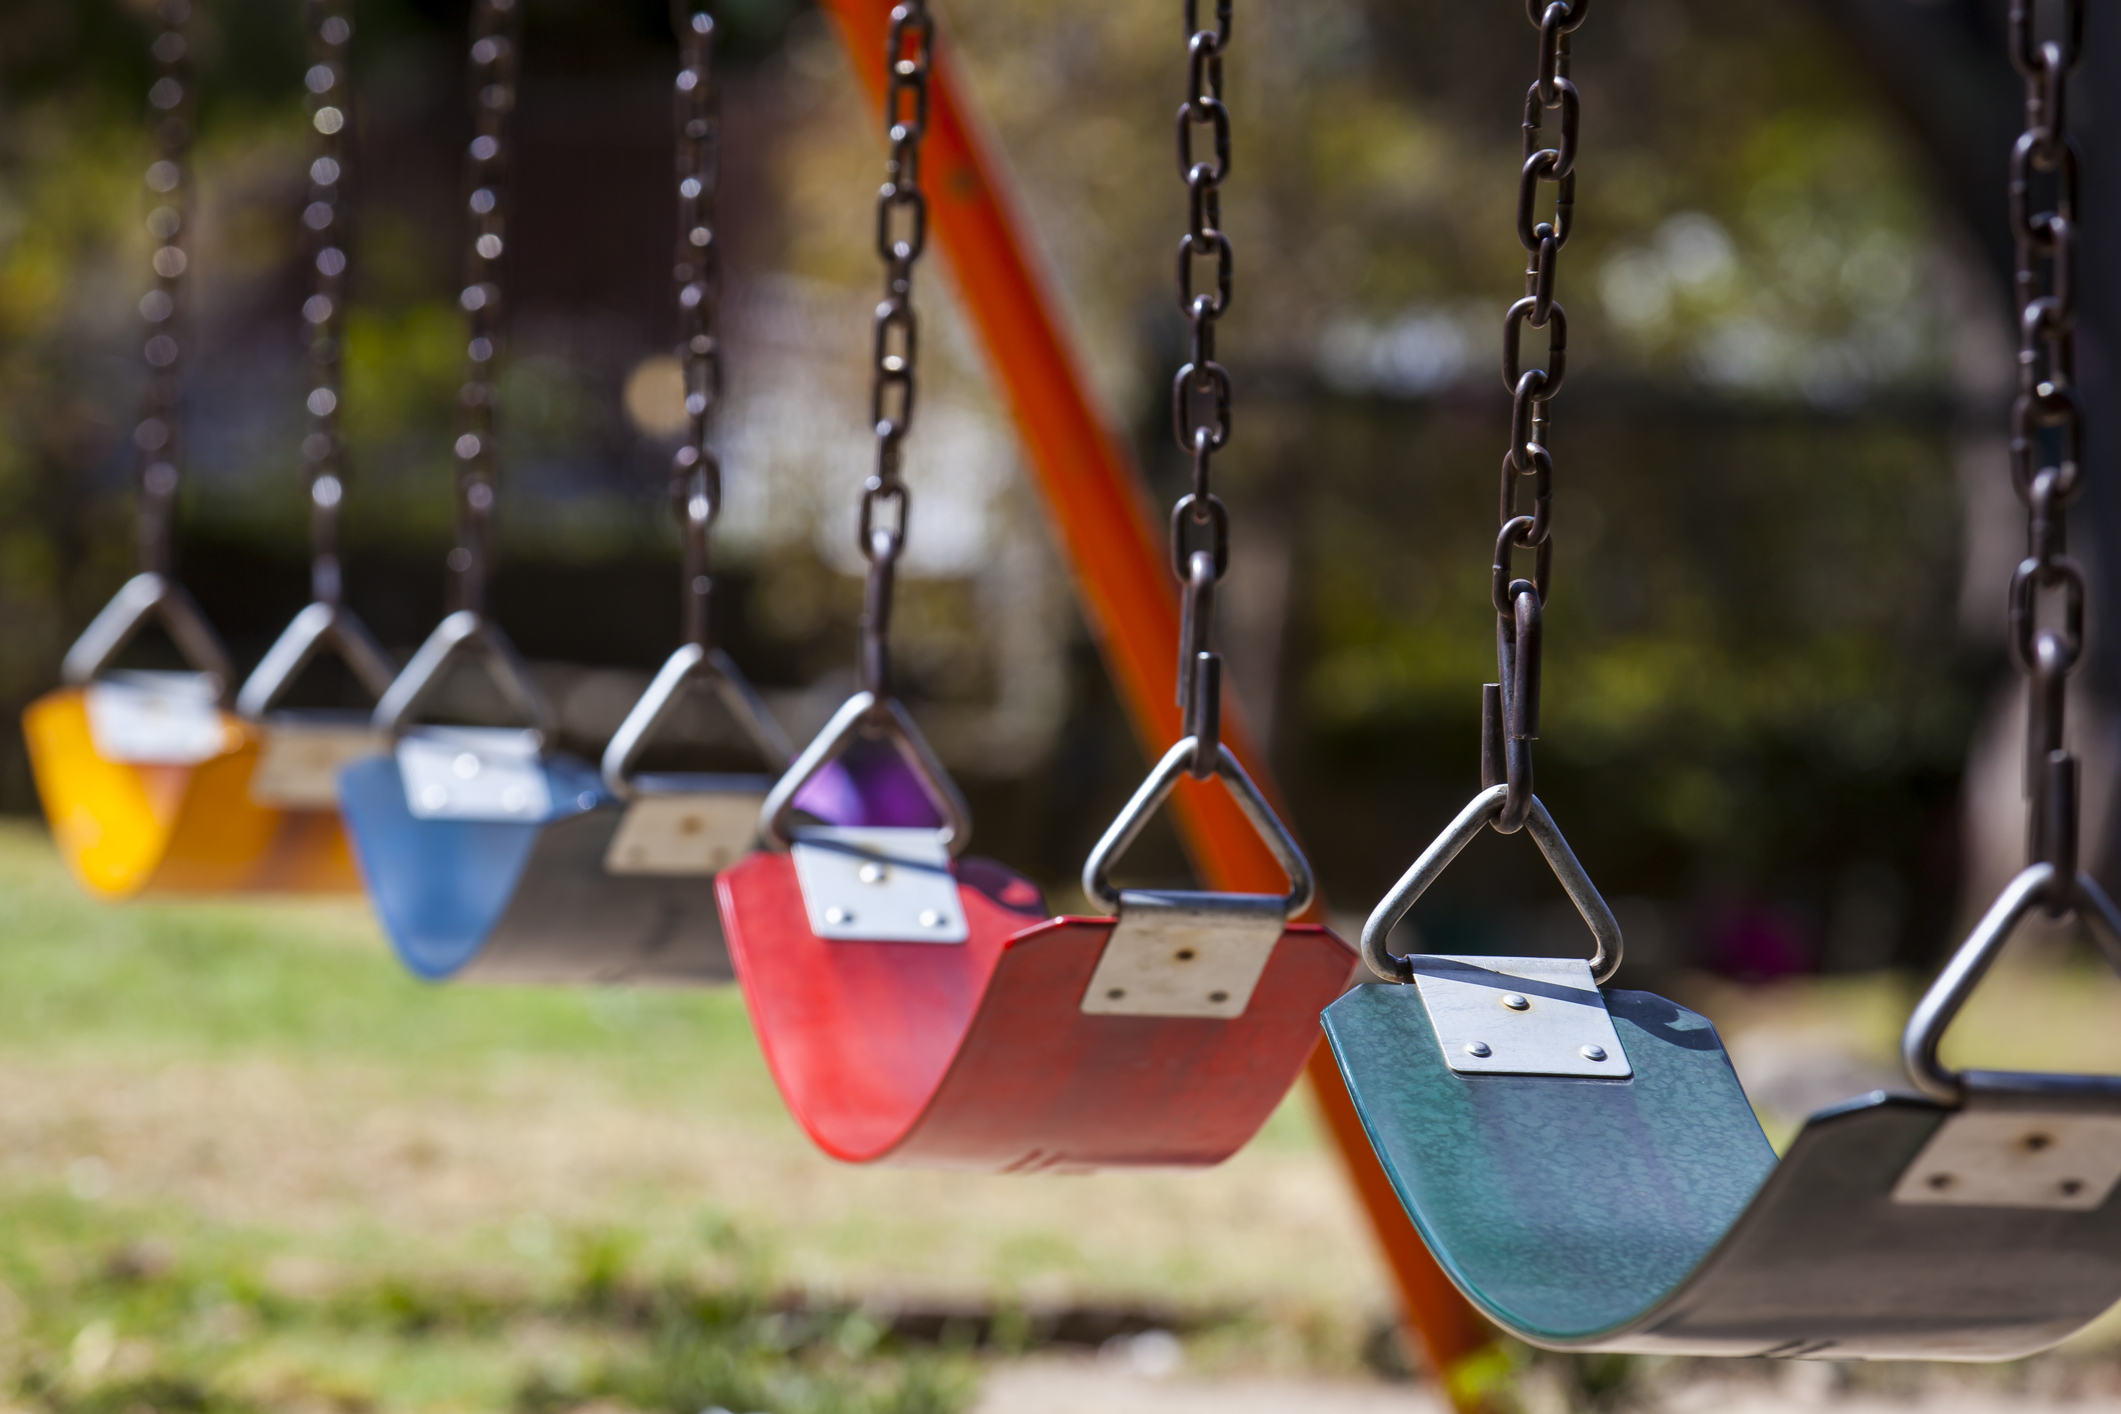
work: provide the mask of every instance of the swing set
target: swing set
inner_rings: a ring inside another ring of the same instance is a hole
[[[2121,1078],[1955,1072],[1938,1061],[1939,1039],[2017,925],[2033,912],[2076,914],[2121,967],[2121,912],[2077,865],[2077,762],[2063,747],[2064,686],[2084,649],[2084,575],[2063,547],[2066,507],[2082,492],[2082,408],[2071,385],[2077,165],[2061,120],[2083,1],[2069,0],[2062,34],[2040,39],[2029,0],[2011,0],[2012,57],[2029,82],[2029,124],[2012,157],[2012,215],[2020,243],[2021,392],[2013,415],[2012,482],[2032,513],[2032,551],[2010,586],[2014,649],[2030,686],[2030,859],[1914,1009],[1903,1048],[1919,1097],[1879,1091],[1815,1115],[1778,1162],[1708,1020],[1649,993],[1611,989],[1624,940],[1611,911],[1534,791],[1544,609],[1551,587],[1551,406],[1566,374],[1566,311],[1557,297],[1560,255],[1572,232],[1581,100],[1569,55],[1591,0],[1527,0],[1538,56],[1527,98],[1516,230],[1527,252],[1525,295],[1507,310],[1503,362],[1511,423],[1493,564],[1499,681],[1482,686],[1481,790],[1379,904],[1363,929],[1359,959],[1380,980],[1349,987],[1359,955],[1319,922],[1313,867],[1271,802],[1212,638],[1216,593],[1229,564],[1230,514],[1213,492],[1213,458],[1228,444],[1233,397],[1215,335],[1234,295],[1219,192],[1231,169],[1221,66],[1232,39],[1232,0],[1185,0],[1186,100],[1176,116],[1189,221],[1179,245],[1179,303],[1192,331],[1172,422],[1193,482],[1160,538],[1139,476],[1104,429],[1007,192],[925,0],[826,0],[882,117],[890,152],[875,222],[886,290],[874,318],[872,420],[878,449],[858,518],[867,566],[857,692],[795,753],[711,630],[710,538],[723,499],[712,421],[721,401],[714,20],[698,0],[674,7],[679,43],[677,296],[689,427],[672,467],[684,635],[595,765],[561,750],[557,712],[488,609],[489,526],[496,499],[495,369],[522,0],[475,0],[470,63],[477,136],[467,154],[467,374],[458,400],[451,610],[401,672],[342,602],[338,324],[347,256],[339,239],[349,0],[310,0],[312,597],[238,693],[226,652],[169,565],[179,467],[187,0],[162,0],[147,410],[138,429],[140,571],[88,628],[25,721],[38,785],[66,862],[103,897],[365,888],[405,966],[430,980],[709,984],[736,980],[790,1112],[820,1148],[843,1161],[1023,1172],[1218,1164],[1254,1134],[1299,1075],[1308,1074],[1429,1361],[1461,1409],[1485,1408],[1492,1324],[1560,1350],[2008,1360],[2068,1337],[2121,1298]],[[1155,767],[1096,844],[1081,872],[1102,917],[1048,916],[1039,888],[1004,866],[967,855],[969,809],[894,689],[890,641],[896,567],[914,523],[901,465],[914,420],[919,325],[912,279],[932,233],[948,253],[1112,680]],[[1391,932],[1470,840],[1528,832],[1593,934],[1589,960],[1395,954]],[[688,693],[722,705],[770,775],[644,772],[640,763]],[[1112,878],[1126,850],[1167,802],[1206,885],[1203,890],[1131,890]],[[279,709],[279,701],[320,650],[333,650],[377,701],[371,714]],[[446,679],[474,663],[509,705],[514,727],[434,725]],[[135,633],[159,621],[190,665],[182,674],[112,666]],[[1523,354],[1526,328],[1545,332],[1544,366]]]

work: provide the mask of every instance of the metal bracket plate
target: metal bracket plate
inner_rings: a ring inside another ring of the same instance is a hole
[[[1891,1197],[1895,1203],[2090,1211],[2102,1206],[2121,1177],[2121,1115],[1975,1108],[1954,1112],[1941,1124],[1897,1181]]]
[[[1417,955],[1412,958],[1416,985],[1448,1065],[1455,1073],[1483,1075],[1539,1075],[1617,1079],[1632,1077],[1632,1069],[1585,959]]]
[[[644,789],[629,803],[604,857],[605,871],[617,875],[703,876],[716,874],[735,863],[756,844],[760,811],[771,782],[760,776],[689,777],[686,789]]]
[[[537,734],[524,729],[424,728],[399,740],[396,752],[411,814],[419,819],[540,822],[552,815],[553,803],[541,762]]]
[[[812,933],[826,940],[963,943],[970,933],[944,836],[934,829],[869,827],[811,827],[794,831],[791,852]]]
[[[300,810],[329,810],[337,807],[337,779],[340,769],[354,761],[389,754],[389,737],[370,726],[366,715],[274,713],[263,722],[261,747],[249,786],[251,799],[262,806]]]
[[[198,673],[125,671],[92,681],[85,690],[85,704],[92,742],[99,757],[115,763],[158,765],[197,765],[232,748],[231,733],[217,705],[217,686],[210,676]]]
[[[1166,891],[1122,891],[1117,920],[1081,1002],[1080,1011],[1091,1014],[1229,1019],[1242,1015],[1284,929],[1287,900],[1283,896]]]

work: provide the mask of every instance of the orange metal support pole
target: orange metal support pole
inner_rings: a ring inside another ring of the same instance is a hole
[[[1013,200],[946,41],[938,44],[923,157],[932,228],[944,247],[966,306],[1018,428],[1034,478],[1073,574],[1087,619],[1144,750],[1154,760],[1180,732],[1181,714],[1173,693],[1179,629],[1176,587],[1139,472],[1099,416],[1053,300],[1021,237]],[[1435,1265],[1380,1169],[1323,1044],[1308,1069],[1318,1101],[1387,1257],[1424,1353],[1462,1411],[1481,1409],[1483,1373],[1495,1369],[1493,1335]],[[1204,878],[1216,889],[1275,891],[1282,887],[1279,867],[1225,790],[1188,779],[1174,799],[1179,827]],[[891,0],[827,0],[870,99],[880,105]],[[1226,713],[1222,736],[1266,790],[1273,789],[1233,703]]]

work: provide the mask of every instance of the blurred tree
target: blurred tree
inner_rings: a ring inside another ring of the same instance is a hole
[[[1982,249],[1987,272],[2001,298],[2009,300],[2016,258],[2006,208],[2006,157],[2025,121],[2023,82],[2007,65],[2007,6],[1972,0],[1817,0],[1817,11],[1840,31],[1920,141],[1928,179]],[[2075,552],[2090,572],[2094,648],[2072,693],[2084,698],[2071,737],[2094,773],[2110,776],[2121,691],[2121,657],[2095,649],[2121,608],[2121,580],[2109,568],[2121,561],[2121,488],[2098,470],[2113,467],[2121,450],[2121,365],[2121,279],[2094,254],[2121,216],[2121,141],[2114,137],[2121,99],[2096,79],[2121,52],[2121,18],[2110,6],[2086,5],[2084,46],[2072,91],[2071,134],[2079,154],[2084,202],[2077,216],[2085,235],[2077,275],[2078,386],[2087,411],[2089,487],[2073,516]],[[1971,637],[2000,666],[2004,636],[2004,583],[2023,550],[2023,508],[2004,492],[2003,405],[1994,398],[1976,414],[1990,423],[1977,433],[1985,445],[1968,467],[1969,515],[1980,519],[1969,534],[1963,619]],[[2087,800],[2091,844],[2104,847],[2088,865],[2110,879],[2121,866],[2121,831],[2117,829],[2110,780],[2094,779]],[[2015,819],[2020,809],[2015,769],[1979,771],[1969,794],[1969,811]],[[1979,861],[1977,889],[1992,888],[2020,862],[2012,830],[1998,829],[1988,848],[2009,851],[2004,858]],[[2022,711],[2008,693],[1992,709],[1986,736],[1997,750],[2013,751]],[[2039,0],[2035,11],[2042,33],[2056,33],[2063,9],[2058,0]]]
[[[1960,501],[1948,468],[1998,441],[2010,351],[1995,221],[2015,107],[1997,0],[1822,0],[1810,7],[1602,0],[1576,46],[1586,145],[1578,233],[1566,256],[1573,371],[1557,413],[1557,571],[1542,787],[1597,875],[1687,950],[1744,965],[1725,941],[1776,933],[1779,962],[1857,966],[1929,952],[1950,927],[1960,765],[2001,656],[1958,624]],[[1493,672],[1485,580],[1506,405],[1494,370],[1500,313],[1520,281],[1511,212],[1533,38],[1518,1],[1240,5],[1230,77],[1239,165],[1226,193],[1240,282],[1224,345],[1240,386],[1227,486],[1239,523],[1226,626],[1238,686],[1272,733],[1301,823],[1344,905],[1373,897],[1473,786],[1475,685]],[[517,356],[511,366],[510,557],[552,659],[650,662],[667,631],[657,442],[618,412],[643,352],[667,340],[666,14],[659,0],[532,0]],[[121,438],[131,394],[141,32],[122,0],[17,0],[0,13],[0,515],[0,710],[46,683],[57,651],[123,569]],[[858,468],[833,438],[860,413],[837,351],[857,362],[875,274],[868,227],[880,145],[832,36],[792,0],[735,0],[731,221],[756,347],[736,361],[744,456],[775,499],[734,530],[761,559],[739,630],[789,684],[841,668],[848,592],[838,517]],[[1168,289],[1183,200],[1168,137],[1183,78],[1177,7],[1122,0],[981,0],[947,12],[1082,331],[1097,381],[1166,491],[1182,476],[1162,411],[1183,325]],[[356,456],[353,583],[381,624],[427,615],[454,351],[456,48],[464,7],[453,0],[361,0],[358,228],[347,409]],[[207,20],[203,171],[208,197],[206,400],[227,430],[201,444],[192,533],[229,569],[218,610],[271,630],[300,594],[291,488],[300,39],[292,7],[269,0],[200,0]],[[946,707],[1018,695],[1067,722],[987,820],[1035,870],[1060,879],[1139,767],[1080,644],[1073,687],[978,647],[1003,609],[979,576],[980,524],[1012,525],[1009,557],[1034,540],[979,374],[939,283],[928,298],[938,417],[912,450],[933,478],[922,533],[949,552],[910,623],[929,693]],[[1545,916],[1541,878],[1506,840],[1468,856],[1429,926],[1471,944]],[[2085,317],[2111,328],[2112,278],[2088,261]],[[2111,200],[2087,132],[2090,251]],[[1072,629],[1037,604],[1015,619],[1051,645]],[[0,763],[0,800],[28,804],[18,756]],[[2092,61],[2111,50],[2121,19],[2096,8]],[[2106,335],[2087,331],[2087,380],[2107,377]]]

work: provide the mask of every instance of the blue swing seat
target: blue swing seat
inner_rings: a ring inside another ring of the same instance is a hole
[[[552,803],[550,813],[536,820],[422,819],[413,814],[397,759],[383,756],[354,763],[341,772],[341,806],[374,905],[403,964],[424,979],[500,982],[714,984],[733,978],[721,937],[713,877],[612,875],[602,866],[625,811],[589,764],[561,754],[541,763]]]
[[[423,979],[525,983],[710,984],[732,980],[712,875],[621,872],[608,867],[612,843],[627,814],[626,803],[595,768],[574,757],[544,750],[557,733],[556,717],[507,637],[480,614],[463,609],[446,617],[379,701],[373,721],[379,734],[397,742],[394,754],[354,761],[339,772],[341,810],[368,893],[403,963]],[[454,664],[475,657],[531,726],[520,732],[482,728],[413,728],[416,713]]]

